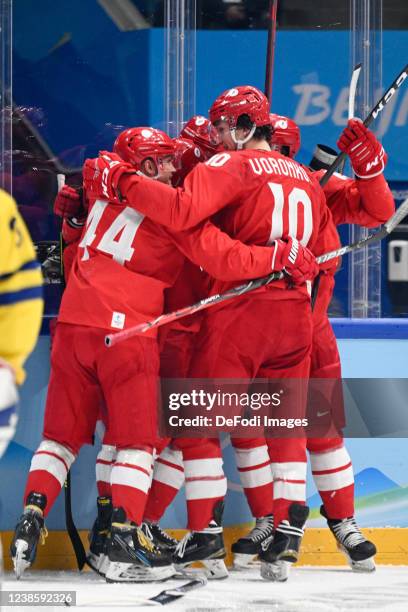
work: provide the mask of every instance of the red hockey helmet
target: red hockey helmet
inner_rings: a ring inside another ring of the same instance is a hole
[[[163,131],[150,127],[137,127],[135,128],[130,128],[120,133],[115,142],[113,148],[114,152],[118,155],[125,161],[133,165],[137,170],[142,171],[141,163],[148,158],[152,158],[158,167],[163,157],[169,156],[173,156],[175,152],[175,145],[172,139]]]
[[[223,150],[219,136],[217,131],[211,123],[205,116],[197,115],[191,118],[184,126],[180,133],[180,138],[189,139],[199,147],[207,160],[208,159],[221,150]]]
[[[273,129],[273,133],[271,139],[271,148],[279,151],[283,154],[291,158],[294,158],[299,150],[301,142],[300,130],[297,124],[291,119],[287,117],[271,113],[270,114],[270,123]]]
[[[236,128],[238,117],[243,114],[247,114],[254,125],[259,126],[269,125],[269,102],[265,95],[258,89],[249,85],[235,87],[225,91],[215,100],[210,109],[209,113],[210,119],[213,124],[220,120],[227,121],[231,129]]]
[[[175,187],[181,186],[187,174],[200,162],[204,162],[207,158],[199,146],[195,144],[192,140],[184,138],[176,138],[172,140],[175,144],[175,159],[174,163],[176,170],[172,177],[172,185]]]

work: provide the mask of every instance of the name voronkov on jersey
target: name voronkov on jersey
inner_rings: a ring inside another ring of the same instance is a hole
[[[269,174],[276,174],[282,176],[286,176],[303,180],[310,183],[311,181],[305,170],[298,164],[289,160],[285,159],[269,157],[263,158],[250,158],[249,163],[253,171],[256,175],[260,175],[264,173]]]

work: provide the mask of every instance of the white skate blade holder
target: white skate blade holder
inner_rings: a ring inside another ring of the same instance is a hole
[[[279,560],[272,563],[261,561],[261,577],[266,580],[270,581],[279,582],[283,582],[287,581],[289,574],[290,567],[292,563],[288,561]]]
[[[94,571],[100,575],[105,576],[109,566],[110,561],[108,556],[104,554],[96,555],[90,551],[88,551],[86,558],[87,565]]]
[[[196,561],[193,563],[200,563],[204,568],[205,577],[209,580],[219,580],[223,579],[228,578],[229,574],[228,570],[223,559],[207,559],[205,560]],[[186,576],[193,576],[196,570],[191,569],[191,575],[189,572],[189,564],[175,564],[176,570],[182,572]]]
[[[175,575],[176,571],[173,565],[168,565],[161,567],[143,567],[133,564],[117,562],[110,562],[106,574],[106,578],[107,582],[149,582],[166,580]]]
[[[16,549],[16,555],[13,559],[14,568],[17,580],[19,580],[26,569],[31,566],[30,562],[24,559],[23,556],[26,551],[28,547],[28,543],[22,539],[16,541],[15,545]]]
[[[233,569],[238,570],[257,568],[259,569],[260,565],[260,562],[257,555],[251,554],[237,553],[233,553]]]
[[[360,561],[356,561],[352,560],[346,550],[342,547],[338,546],[339,549],[345,557],[347,561],[353,572],[362,573],[371,573],[375,571],[376,567],[374,557],[370,557],[366,559]]]

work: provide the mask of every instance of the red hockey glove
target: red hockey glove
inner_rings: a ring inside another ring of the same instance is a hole
[[[381,144],[376,138],[374,134],[365,126],[360,119],[350,119],[347,126],[344,130],[337,143],[340,150],[348,155],[354,171],[357,176],[362,179],[368,179],[380,175],[383,171],[387,162],[387,156]]]
[[[319,271],[319,267],[313,254],[307,248],[302,246],[298,240],[289,237],[287,241],[277,240],[274,243],[274,253],[272,263],[272,270],[282,270],[288,274],[295,285],[302,285],[308,280],[312,281],[317,275]]]
[[[118,186],[121,177],[126,174],[137,174],[135,168],[130,164],[124,162],[119,156],[114,153],[106,151],[101,151],[98,158],[90,159],[86,159],[83,169],[83,183],[88,196],[105,199],[115,202],[121,202],[122,198]]]
[[[54,202],[54,213],[58,216],[64,218],[71,218],[80,216],[83,210],[80,194],[75,189],[65,184],[58,193]]]

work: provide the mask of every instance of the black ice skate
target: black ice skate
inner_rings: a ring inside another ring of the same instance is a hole
[[[144,521],[141,526],[141,528],[144,533],[153,543],[153,544],[159,548],[163,548],[173,553],[174,553],[179,541],[171,537],[166,531],[162,529],[158,523],[154,523],[149,521]]]
[[[97,498],[97,517],[88,536],[90,546],[86,556],[87,564],[96,572],[105,577],[109,561],[107,551],[107,540],[109,535],[113,509],[111,498],[101,496]]]
[[[36,556],[38,541],[41,540],[41,544],[45,544],[45,539],[48,534],[44,524],[43,511],[46,506],[46,497],[40,493],[31,492],[26,499],[26,505],[23,513],[16,526],[13,538],[10,547],[10,551],[13,561],[16,578],[20,579],[25,570],[34,562]]]
[[[222,579],[228,577],[228,572],[224,560],[226,556],[226,551],[224,546],[223,533],[221,523],[224,505],[223,502],[218,502],[214,510],[214,517],[207,528],[202,531],[194,531],[190,532],[178,543],[173,558],[176,569],[181,570],[193,563],[198,561],[202,563],[207,570],[206,574],[209,579]]]
[[[142,530],[133,523],[127,522],[126,515],[122,508],[113,509],[111,529],[111,534],[107,544],[107,549],[109,560],[109,564],[106,574],[106,582],[147,582],[167,579],[176,573],[173,566],[171,552],[157,547],[146,537]]]
[[[325,511],[324,506],[321,506],[320,512],[326,519],[330,529],[336,539],[338,548],[345,556],[353,571],[360,572],[373,572],[376,568],[374,558],[377,551],[375,545],[364,537],[353,516],[345,519],[329,519]]]
[[[235,569],[241,569],[251,567],[257,558],[258,554],[270,544],[273,538],[274,524],[273,519],[273,515],[268,515],[256,519],[256,523],[253,529],[245,536],[241,538],[232,545],[233,560]]]
[[[290,565],[294,563],[298,560],[301,541],[304,534],[303,528],[309,514],[309,507],[302,505],[293,502],[289,508],[289,520],[283,520],[276,529],[273,540],[266,549],[259,553],[261,561],[261,575],[263,579],[282,582],[288,580]]]

